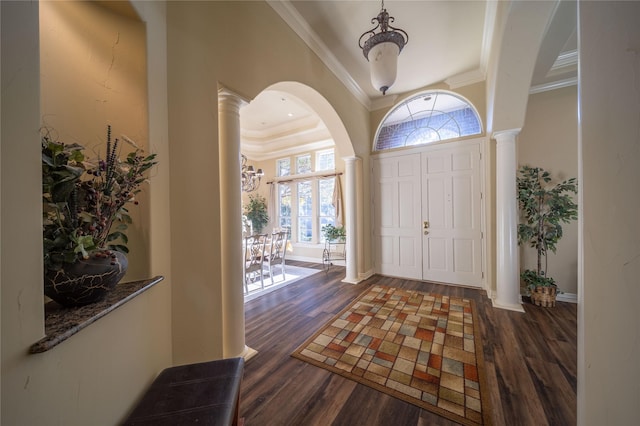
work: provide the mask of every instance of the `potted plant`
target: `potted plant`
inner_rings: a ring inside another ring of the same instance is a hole
[[[336,227],[331,224],[327,224],[322,227],[322,232],[325,239],[328,243],[335,242],[344,242],[346,237],[346,229],[342,226]]]
[[[249,196],[249,202],[247,206],[245,206],[245,214],[248,220],[252,223],[253,231],[256,233],[260,233],[269,221],[269,218],[267,210],[266,200],[262,195],[257,194]]]
[[[118,156],[120,139],[111,140],[111,127],[107,126],[106,152],[104,158],[88,158],[84,152],[84,147],[78,144],[67,144],[55,140],[46,132],[42,137],[43,247],[45,276],[45,294],[64,306],[78,306],[102,300],[124,275],[127,267],[127,227],[132,221],[126,206],[130,203],[137,203],[135,197],[146,178],[146,173],[156,164],[155,154],[145,155],[132,141],[133,149],[122,161]]]
[[[337,227],[331,224],[327,224],[322,227],[322,232],[324,239],[325,247],[322,256],[323,264],[327,273],[330,266],[334,260],[342,260],[346,259],[345,245],[346,237],[346,229],[342,226]]]
[[[548,276],[548,251],[556,252],[556,246],[563,234],[562,223],[568,223],[573,220],[577,219],[577,207],[572,198],[572,194],[577,194],[577,185],[575,177],[556,184],[553,183],[550,173],[538,167],[530,167],[526,165],[520,168],[517,179],[517,196],[523,222],[518,225],[518,240],[519,244],[527,243],[537,251],[537,269],[522,272],[521,277],[531,295],[532,302],[539,306],[555,306],[557,287],[554,279]],[[544,257],[544,268],[542,261]]]

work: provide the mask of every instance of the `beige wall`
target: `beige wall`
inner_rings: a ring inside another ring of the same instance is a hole
[[[365,200],[369,199],[368,165],[372,134],[369,114],[264,2],[170,2],[166,27],[162,2],[136,2],[147,27],[149,119],[149,141],[162,160],[150,189],[150,273],[166,275],[167,280],[49,352],[38,355],[26,355],[29,346],[43,336],[42,283],[41,259],[39,136],[40,116],[38,2],[4,2],[0,2],[2,74],[0,143],[1,227],[0,275],[2,380],[2,425],[45,424],[76,425],[117,423],[159,370],[173,363],[213,358],[221,354],[219,231],[219,191],[217,129],[217,87],[219,82],[250,97],[274,82],[285,80],[306,83],[327,98],[343,120],[358,156],[363,158]],[[620,41],[607,28],[618,27],[625,36],[638,29],[634,19],[640,12],[637,3],[585,3],[581,3],[582,118],[581,177],[582,198],[579,294],[579,424],[630,424],[636,419],[639,335],[635,303],[638,299],[638,201],[637,194],[638,171],[636,117],[625,114],[639,109],[633,90],[635,57],[628,39],[638,43],[638,34]],[[227,34],[239,37],[231,42]]]
[[[577,146],[577,86],[569,87],[531,95],[527,107],[524,126],[517,140],[518,166],[526,165],[543,168],[561,181],[578,175]],[[560,290],[573,295],[577,295],[577,254],[578,222],[574,221],[563,226],[563,236],[557,246],[556,254],[549,252],[548,275],[554,278]],[[535,250],[526,244],[520,247],[520,269],[536,269],[537,255]],[[577,194],[574,199],[577,203]]]
[[[48,5],[38,2],[1,2],[2,121],[0,145],[2,210],[1,215],[1,251],[2,379],[1,424],[6,425],[59,425],[116,424],[121,421],[143,390],[161,369],[171,365],[171,317],[169,268],[150,268],[149,275],[165,275],[167,279],[51,350],[42,354],[28,355],[28,348],[43,336],[42,256],[39,128],[41,120],[39,13],[42,5],[45,17]],[[148,119],[149,134],[161,134],[166,121],[157,105]],[[157,102],[163,102],[157,91],[163,92],[166,106],[166,84],[156,74],[148,79],[149,91]],[[104,111],[94,105],[93,113],[87,113],[86,105],[78,104],[76,113],[87,121],[100,122]],[[169,191],[157,186],[150,189],[150,203],[155,207],[164,205]],[[158,235],[168,209],[156,209],[157,214],[151,218],[149,234]],[[169,244],[151,250],[151,265],[165,265]],[[164,39],[155,39],[150,60],[155,63],[164,50]],[[163,19],[160,13],[145,17],[155,34]],[[168,168],[161,168],[152,182],[166,182]],[[154,142],[163,153],[167,131]],[[61,118],[59,109],[57,117],[47,117],[58,126]],[[163,10],[161,5],[155,5],[154,12]],[[97,63],[98,68],[106,71],[106,65]]]
[[[169,104],[172,178],[171,194],[172,266],[175,281],[180,282],[180,291],[174,291],[174,309],[180,312],[180,317],[174,318],[174,356],[177,363],[197,361],[221,356],[221,291],[220,238],[220,210],[229,207],[220,205],[218,158],[217,98],[218,85],[222,85],[251,99],[266,87],[281,81],[295,81],[311,87],[325,98],[341,118],[358,156],[369,152],[368,112],[265,2],[173,2],[168,4]]]
[[[131,139],[141,148],[149,153],[147,106],[147,93],[145,25],[139,20],[125,17],[92,2],[54,2],[46,1],[40,3],[40,49],[41,89],[40,93],[42,126],[50,131],[55,138],[66,143],[78,143],[85,146],[87,155],[94,158],[104,158],[107,124],[112,126],[112,138],[118,138],[122,141],[122,134]],[[141,203],[127,206],[133,220],[127,231],[129,239],[129,267],[125,280],[145,279],[149,276],[149,263],[148,246],[145,242],[149,234],[149,196],[144,185],[136,198]],[[120,151],[122,158],[134,149],[127,143],[120,143]]]
[[[588,426],[637,424],[640,375],[640,324],[638,304],[640,297],[640,195],[640,139],[638,113],[640,106],[638,83],[640,75],[640,27],[638,21],[640,2],[580,2],[578,20],[580,35],[579,63],[580,83],[579,91],[580,109],[580,171],[581,193],[580,234],[578,306],[578,424]]]

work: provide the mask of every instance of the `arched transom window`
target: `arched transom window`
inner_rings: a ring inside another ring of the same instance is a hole
[[[419,145],[467,136],[480,134],[482,130],[481,122],[475,108],[467,100],[453,93],[441,91],[430,91],[412,97],[402,102],[388,113],[378,130],[375,142],[374,151]]]

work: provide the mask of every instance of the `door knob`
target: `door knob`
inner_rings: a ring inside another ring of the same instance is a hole
[[[423,229],[428,229],[429,226],[429,222],[428,221],[424,221],[423,224]]]

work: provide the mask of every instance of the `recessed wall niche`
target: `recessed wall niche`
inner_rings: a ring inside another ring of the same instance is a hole
[[[89,153],[104,155],[107,124],[112,126],[112,137],[126,136],[147,152],[152,152],[154,146],[148,139],[147,65],[146,60],[146,28],[129,2],[87,1],[40,1],[40,25],[41,125],[52,132],[55,138],[66,143],[76,142],[86,147]],[[124,281],[149,278],[149,205],[148,186],[137,197],[140,203],[128,206],[134,223],[129,226],[129,269]],[[124,143],[122,154],[130,152]]]

